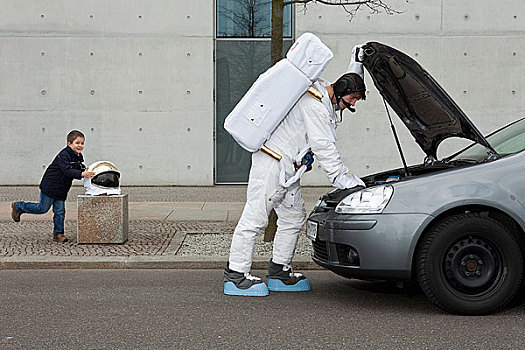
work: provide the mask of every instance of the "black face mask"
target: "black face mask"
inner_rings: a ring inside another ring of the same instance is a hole
[[[107,171],[99,174],[95,176],[91,179],[91,183],[96,185],[99,186],[107,188],[118,188],[119,186],[119,180],[120,174],[116,172],[111,171]]]

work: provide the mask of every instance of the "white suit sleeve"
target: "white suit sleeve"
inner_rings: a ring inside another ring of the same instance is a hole
[[[364,52],[361,45],[356,45],[353,49],[352,54],[351,61],[348,68],[346,73],[353,73],[358,74],[363,80],[364,78],[364,71],[362,62],[364,58]]]
[[[302,108],[303,121],[310,146],[316,160],[327,174],[329,180],[334,187],[339,189],[350,188],[360,185],[365,186],[362,180],[358,177],[352,174],[348,174],[348,168],[342,163],[340,155],[335,144],[335,133],[329,119],[329,114],[323,104],[319,103],[318,105],[308,105]]]

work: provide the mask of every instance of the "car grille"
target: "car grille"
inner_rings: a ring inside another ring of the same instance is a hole
[[[316,241],[312,241],[313,249],[315,258],[325,261],[328,261],[328,254],[327,245],[325,241],[322,241],[318,239],[314,240]]]

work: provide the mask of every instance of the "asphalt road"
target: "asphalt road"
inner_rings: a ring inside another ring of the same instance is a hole
[[[267,298],[229,297],[222,295],[222,271],[216,270],[31,270],[27,271],[5,270],[0,272],[0,349],[224,349],[229,348],[314,349],[525,349],[525,303],[494,315],[479,317],[464,317],[445,314],[433,307],[417,289],[399,289],[389,283],[352,281],[341,278],[328,271],[306,271],[312,285],[312,291],[304,293],[273,293]],[[261,270],[253,274],[265,275]]]

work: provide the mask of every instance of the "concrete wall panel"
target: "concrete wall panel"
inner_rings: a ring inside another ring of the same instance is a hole
[[[176,0],[93,0],[89,1],[73,0],[1,0],[2,10],[0,14],[0,32],[21,35],[39,36],[46,35],[54,36],[74,34],[78,36],[185,36],[196,37],[213,35],[209,27],[213,30],[214,16],[213,0],[194,0],[190,1]]]
[[[503,0],[495,2],[490,0],[442,0],[443,6],[443,32],[447,34],[468,33],[476,35],[513,34],[525,32],[525,9],[521,0]]]
[[[507,35],[504,39],[499,36],[484,37],[480,36],[473,37],[467,36],[448,36],[442,39],[443,46],[447,54],[440,56],[443,80],[447,85],[447,91],[456,97],[456,101],[466,110],[472,111],[485,110],[503,110],[515,107],[523,108],[525,100],[525,79],[518,73],[524,69],[524,63],[522,59],[525,52],[525,36]]]
[[[67,89],[68,81],[65,68],[67,64],[67,45],[63,42],[58,43],[30,38],[16,38],[0,37],[0,76],[2,76],[2,83],[0,87],[0,109],[5,110],[44,110],[53,109],[64,110],[67,103]]]
[[[61,148],[66,146],[65,135],[74,128],[82,130],[87,138],[83,154],[87,165],[97,160],[109,160],[115,163],[122,173],[122,184],[183,184],[208,185],[212,183],[213,136],[210,123],[205,123],[198,116],[207,115],[211,112],[196,108],[190,119],[186,114],[162,112],[124,112],[120,111],[106,112],[96,115],[88,111],[60,112],[4,112],[1,118],[9,123],[9,130],[2,128],[0,132],[2,148],[10,151],[0,153],[0,163],[4,165],[2,179],[7,176],[13,184],[34,184],[39,182],[44,170]],[[204,173],[202,169],[211,169]]]
[[[0,122],[2,126],[0,133],[0,184],[37,184],[45,168],[65,143],[65,136],[71,129],[79,129],[86,134],[85,164],[100,160],[111,160],[121,169],[123,184],[213,185],[213,91],[214,87],[213,44],[213,0],[201,0],[188,2],[167,0],[141,1],[118,0],[114,1],[57,1],[1,0],[0,27]]]
[[[190,104],[198,104],[202,97],[212,99],[213,66],[210,64],[213,47],[212,41],[208,38],[141,39],[127,38],[70,38],[0,37],[1,64],[0,73],[4,77],[0,98],[2,109],[13,110],[57,109],[90,110],[106,109],[111,110],[174,110],[185,108]],[[203,81],[208,81],[207,85],[203,86]]]

